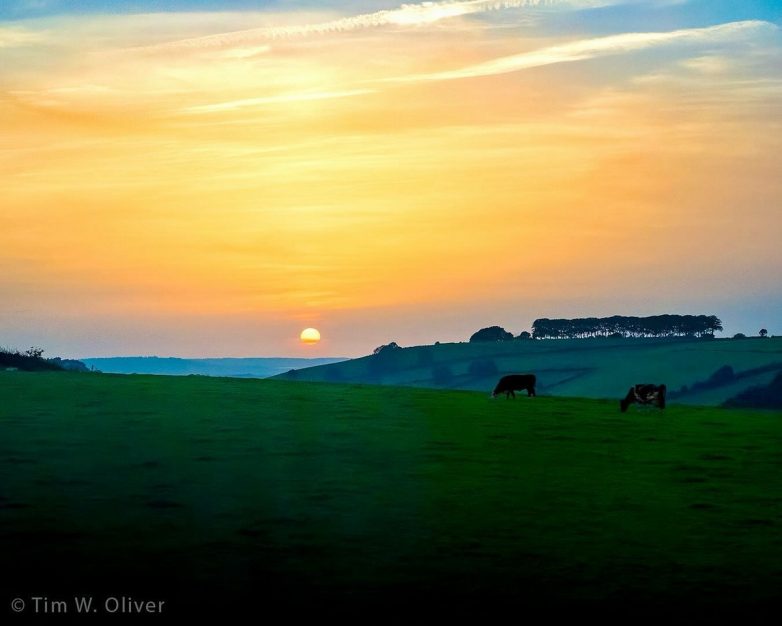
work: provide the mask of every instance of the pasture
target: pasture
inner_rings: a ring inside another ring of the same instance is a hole
[[[634,617],[676,606],[702,615],[736,609],[749,616],[782,600],[782,414],[674,405],[662,412],[634,408],[621,415],[616,401],[548,397],[488,400],[486,393],[263,380],[58,373],[0,372],[0,557],[5,597],[83,593],[124,594],[168,601],[168,615],[225,614],[250,606],[262,616],[274,606],[294,613],[332,611],[344,616],[417,614],[416,600],[437,614],[486,614],[501,605],[525,612],[534,606],[555,612],[578,606]]]

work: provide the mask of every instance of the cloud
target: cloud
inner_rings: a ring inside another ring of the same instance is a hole
[[[712,75],[723,74],[733,66],[734,61],[726,56],[714,55],[706,55],[684,60],[679,64],[684,68],[693,72]]]
[[[386,26],[410,27],[428,25],[445,19],[511,8],[538,7],[557,5],[573,5],[583,8],[589,8],[614,4],[619,0],[463,0],[458,1],[424,2],[417,4],[403,4],[398,8],[351,16],[318,23],[284,26],[265,27],[192,38],[147,47],[146,50],[162,50],[188,48],[200,49],[207,48],[219,48],[251,44],[256,41],[348,31],[367,28]]]
[[[454,70],[386,79],[381,79],[381,82],[416,82],[449,80],[497,75],[543,66],[641,50],[674,43],[708,43],[746,38],[761,31],[776,30],[776,26],[768,22],[752,20],[729,23],[710,27],[687,29],[665,32],[629,33],[576,41],[500,58]]]
[[[33,45],[46,41],[47,37],[46,33],[42,32],[36,32],[14,27],[6,27],[0,26],[0,49],[5,48],[19,47]]]
[[[287,103],[349,97],[373,93],[375,90],[365,89],[341,91],[290,93],[264,97],[243,99],[190,107],[184,110],[185,113],[194,113],[194,114],[219,112],[269,104]]]

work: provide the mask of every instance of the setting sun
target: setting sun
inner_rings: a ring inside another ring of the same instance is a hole
[[[302,343],[307,344],[315,344],[319,342],[321,338],[320,334],[318,330],[314,328],[307,328],[302,331],[300,335],[300,339]]]

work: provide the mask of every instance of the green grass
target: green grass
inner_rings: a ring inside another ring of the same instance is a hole
[[[620,415],[617,402],[546,397],[492,400],[475,392],[254,380],[44,373],[0,372],[0,567],[12,573],[5,595],[95,590],[169,599],[173,613],[225,608],[223,602],[318,602],[323,606],[390,605],[406,598],[424,599],[437,610],[460,605],[486,611],[486,601],[513,603],[596,603],[600,606],[673,605],[725,607],[777,602],[782,588],[782,480],[782,417],[780,413],[671,405],[665,412],[634,410]]]
[[[677,391],[683,386],[706,380],[719,368],[729,364],[737,373],[755,368],[777,364],[782,371],[782,337],[765,338],[701,340],[680,338],[668,339],[617,339],[605,338],[448,344],[414,347],[396,351],[385,368],[372,369],[372,357],[299,370],[292,375],[284,374],[277,378],[304,381],[333,381],[491,391],[500,374],[530,372],[537,374],[539,391],[546,395],[599,398],[617,398],[623,396],[631,385],[638,383],[665,383],[670,391]],[[752,377],[747,377],[722,387],[681,395],[677,401],[690,404],[718,405],[750,386],[770,382],[776,372],[771,371]],[[491,359],[498,369],[497,375],[477,377],[469,374],[469,366],[473,361]],[[433,366],[445,364],[453,374],[452,380],[438,385],[433,381]]]

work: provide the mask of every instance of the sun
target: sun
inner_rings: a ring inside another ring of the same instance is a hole
[[[301,342],[305,344],[315,344],[319,342],[321,338],[320,332],[314,328],[306,328],[301,332],[300,337]]]

